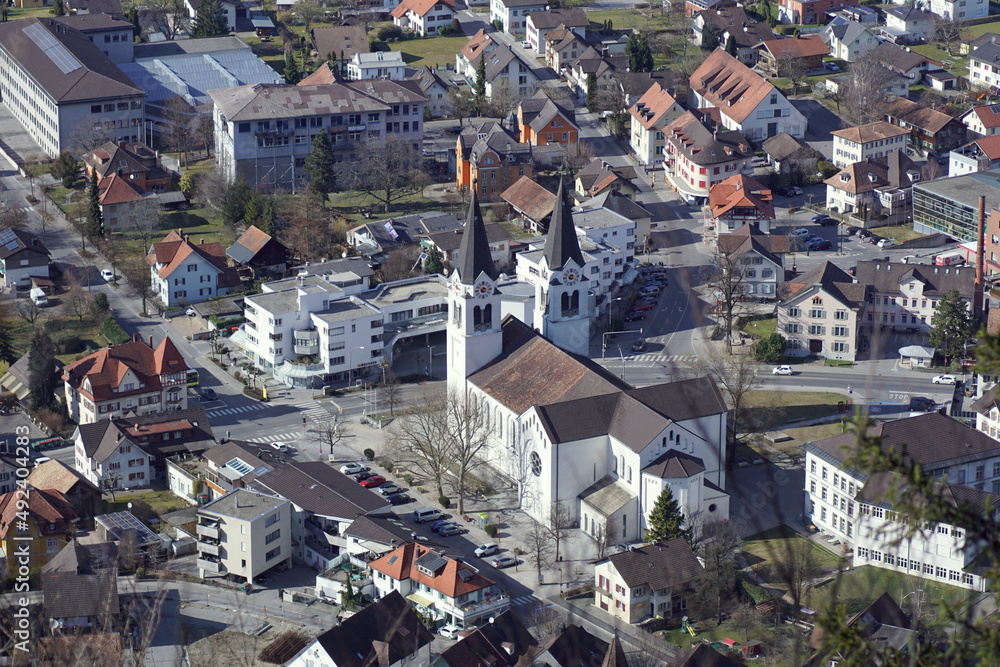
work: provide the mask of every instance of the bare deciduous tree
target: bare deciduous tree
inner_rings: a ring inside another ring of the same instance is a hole
[[[118,207],[119,213],[118,221],[119,229],[114,231],[131,232],[141,240],[143,251],[148,251],[152,246],[154,237],[158,231],[160,225],[159,206],[155,197],[144,197],[143,199],[126,203]]]
[[[320,446],[320,452],[321,456],[324,449],[328,449],[329,455],[331,459],[335,459],[335,447],[344,439],[343,426],[342,420],[339,415],[331,415],[318,420],[309,430],[309,432],[315,434]]]
[[[522,536],[527,562],[536,569],[539,579],[543,569],[552,563],[553,547],[551,533],[547,527],[537,521],[531,520],[530,527]]]
[[[69,312],[77,316],[78,320],[82,322],[83,317],[90,311],[92,302],[92,294],[87,291],[80,283],[75,273],[70,273],[67,278],[68,288],[63,298],[65,305]]]
[[[384,381],[378,388],[378,399],[381,404],[388,407],[391,416],[395,417],[395,410],[402,398],[402,387],[391,368],[385,368]]]
[[[964,29],[963,24],[949,17],[939,17],[935,17],[934,26],[934,31],[935,39],[942,44],[949,55],[954,55],[953,50],[956,44],[962,41]]]
[[[147,0],[143,7],[145,15],[150,24],[150,30],[162,32],[168,41],[174,40],[178,34],[187,29],[190,19],[182,0]]]
[[[742,603],[735,608],[731,615],[731,623],[735,629],[743,632],[745,642],[749,642],[750,633],[756,630],[760,627],[760,620],[759,615],[752,604]]]
[[[526,614],[525,619],[525,623],[536,639],[540,640],[547,636],[554,634],[559,628],[562,622],[562,616],[556,607],[552,604],[543,604],[536,607]]]
[[[749,313],[751,309],[748,297],[748,284],[746,268],[739,259],[726,255],[717,255],[714,260],[715,270],[708,282],[708,286],[717,301],[715,307],[718,311],[720,324],[726,335],[727,350],[732,351],[732,337],[734,326],[739,318]]]
[[[381,203],[385,212],[389,212],[393,203],[406,191],[413,187],[415,180],[415,175],[420,173],[421,161],[420,154],[410,141],[393,134],[385,137],[370,137],[365,140],[358,160],[343,164],[342,176],[345,183]]]
[[[815,547],[809,539],[799,538],[792,538],[779,542],[775,552],[769,555],[772,565],[772,574],[788,586],[788,594],[791,598],[796,618],[801,614],[801,602],[813,580],[821,574],[821,568],[816,558]]]
[[[566,171],[572,175],[579,171],[591,163],[594,159],[596,154],[591,143],[581,138],[577,143],[567,144],[563,146],[563,166]]]
[[[21,299],[16,302],[14,309],[18,315],[28,322],[33,326],[44,314],[44,309],[36,304],[32,299]]]
[[[412,464],[432,480],[439,497],[444,495],[444,477],[452,464],[448,450],[446,434],[442,429],[442,420],[440,416],[445,410],[446,395],[441,392],[429,392],[421,395],[421,400],[398,419],[389,426],[386,443],[394,461]]]
[[[850,70],[850,77],[843,87],[844,117],[851,125],[861,125],[883,119],[890,100],[889,89],[898,76],[889,70],[869,54],[852,63]]]
[[[94,114],[89,114],[82,117],[72,128],[69,135],[69,145],[76,156],[84,156],[96,148],[113,139],[112,131]]]
[[[568,508],[563,503],[557,502],[551,506],[549,514],[547,527],[555,544],[555,557],[557,562],[561,560],[560,550],[561,540],[565,538],[573,524],[572,516]]]
[[[313,23],[323,16],[323,10],[316,0],[298,0],[293,7],[293,11],[296,16],[303,21],[306,34],[308,34]]]
[[[170,151],[181,153],[181,166],[187,166],[187,154],[191,149],[192,140],[195,135],[196,127],[197,112],[186,99],[177,94],[167,99],[163,113],[164,125],[162,136],[164,142]]]
[[[132,297],[141,299],[143,313],[148,313],[147,302],[155,297],[156,293],[152,285],[149,267],[141,257],[130,257],[121,262],[120,269],[127,287],[127,293]]]
[[[782,45],[778,40],[778,53],[775,54],[775,61],[778,76],[788,78],[791,85],[793,95],[797,93],[799,84],[805,77],[808,71],[805,61],[799,56],[797,51],[789,46],[781,49]]]
[[[464,119],[470,117],[474,112],[474,99],[471,90],[465,86],[456,86],[448,88],[445,95],[444,105],[447,112],[452,116],[459,120],[460,126],[464,125]]]
[[[381,282],[389,282],[409,277],[413,274],[413,270],[417,262],[417,256],[415,250],[404,248],[400,248],[390,252],[383,263],[378,267],[378,275]]]
[[[28,219],[26,209],[20,208],[8,208],[0,213],[0,228],[8,228],[17,230],[21,230],[27,228]]]
[[[464,514],[464,503],[469,474],[485,464],[489,445],[493,432],[493,426],[489,408],[484,399],[466,394],[455,392],[448,396],[446,403],[447,408],[442,416],[447,436],[446,445],[449,451],[456,478],[459,514]]]
[[[487,112],[489,116],[502,119],[507,117],[519,105],[522,95],[505,79],[501,79],[491,87],[487,108]]]
[[[758,365],[751,353],[733,354],[717,347],[711,347],[699,358],[696,368],[712,376],[720,386],[728,400],[732,413],[730,424],[731,433],[727,447],[726,461],[727,465],[732,463],[735,454],[736,434],[742,432],[747,421],[748,395],[757,383],[759,370]]]
[[[603,559],[614,544],[618,531],[617,524],[614,517],[608,517],[604,522],[598,523],[593,536],[595,540],[598,551],[598,559]]]

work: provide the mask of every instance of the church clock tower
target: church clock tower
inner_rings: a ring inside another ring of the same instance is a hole
[[[591,302],[589,283],[583,272],[585,263],[572,218],[572,212],[563,181],[560,181],[555,208],[552,215],[541,262],[542,280],[536,284],[536,292],[534,320],[543,335],[557,346],[567,351],[589,357],[591,313]]]
[[[502,353],[501,315],[501,294],[496,288],[497,270],[493,261],[477,196],[477,188],[472,186],[470,204],[459,252],[458,262],[449,278],[447,341],[448,349],[448,383],[450,391],[464,391],[466,379]]]

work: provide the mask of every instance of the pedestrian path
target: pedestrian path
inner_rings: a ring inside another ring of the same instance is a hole
[[[271,434],[250,439],[247,441],[253,443],[290,442],[294,443],[304,436],[301,431],[296,431],[294,432],[290,432],[275,434]]]
[[[248,412],[266,409],[269,406],[259,403],[253,403],[246,405],[215,409],[206,411],[207,416],[211,418]]]
[[[631,354],[624,357],[625,363],[630,366],[654,368],[663,365],[683,365],[692,366],[699,358],[695,355],[671,355],[664,352],[650,352],[639,354]],[[610,355],[602,360],[604,366],[610,368],[614,368],[616,364],[621,365],[621,357],[614,357]]]
[[[542,603],[540,600],[532,594],[529,594],[516,597],[511,599],[511,607],[536,606]]]
[[[302,413],[302,417],[315,421],[329,418],[332,414],[322,405],[313,400],[294,404],[294,406]]]

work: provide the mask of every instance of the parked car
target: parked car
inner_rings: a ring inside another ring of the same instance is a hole
[[[494,559],[492,563],[493,567],[499,569],[507,568],[518,564],[518,559],[512,556],[501,556],[501,557]]]
[[[532,46],[530,42],[526,41],[521,41],[520,44],[522,48],[530,50],[532,49]]]
[[[804,194],[801,188],[797,186],[791,186],[785,189],[789,193],[784,196],[798,196]]]
[[[957,381],[955,377],[950,375],[938,375],[933,378],[932,381],[933,384],[955,385]]]
[[[647,346],[647,341],[643,338],[639,338],[633,343],[632,348],[633,352],[643,352]]]
[[[827,69],[832,72],[840,72],[841,70],[840,66],[835,63],[828,62],[824,64]]]
[[[499,546],[493,542],[489,542],[477,547],[474,552],[476,557],[483,558],[494,554],[498,552]]]
[[[190,308],[187,308],[185,312],[188,317],[193,317],[197,314],[195,310],[194,309],[189,307]]]
[[[456,524],[452,523],[452,524],[447,525],[437,532],[442,536],[447,537],[463,534],[469,531],[465,528]]]
[[[811,220],[813,223],[822,225],[823,226],[834,225],[838,222],[833,218],[825,214],[818,214],[820,215],[813,216]]]
[[[217,400],[218,396],[214,389],[206,387],[201,390],[201,393],[204,400],[210,400],[208,401]]]
[[[364,472],[368,470],[367,466],[357,463],[349,463],[341,466],[340,471],[342,474],[349,475],[353,475],[359,473]]]
[[[829,240],[816,238],[809,241],[806,245],[810,251],[816,251],[827,250],[832,248],[832,244]]]
[[[852,236],[856,234],[863,229],[859,227],[854,225],[846,227],[845,231],[848,236]]]
[[[386,482],[379,486],[378,490],[381,495],[389,495],[401,492],[402,488],[394,482]]]
[[[454,640],[459,639],[459,628],[453,625],[446,625],[439,628],[438,633],[443,637],[447,639]]]
[[[801,238],[806,238],[812,235],[812,232],[808,229],[804,227],[794,229],[789,235],[792,237]]]
[[[353,477],[359,483],[376,475],[368,470],[364,470],[364,471],[354,474]]]
[[[446,132],[453,134],[459,134],[463,131],[463,127],[460,125],[456,126],[454,126],[447,128]]]
[[[413,500],[408,494],[404,493],[397,493],[386,496],[386,501],[387,499],[392,506],[407,504]]]
[[[444,519],[438,519],[431,524],[430,530],[436,533],[440,531],[444,527],[452,523],[450,520]]]
[[[908,409],[912,411],[930,412],[935,410],[937,406],[936,402],[929,398],[920,396],[915,396],[910,398]]]
[[[878,245],[885,238],[875,234],[873,234],[868,238],[868,242],[873,245]]]
[[[785,375],[790,376],[794,374],[792,367],[785,365],[774,367],[772,373],[775,375]]]
[[[368,477],[360,482],[361,486],[367,488],[376,488],[387,482],[386,479],[380,475],[373,475]]]
[[[640,321],[646,319],[646,313],[639,311],[631,311],[626,313],[623,319],[625,322]]]
[[[886,248],[894,246],[895,242],[891,239],[887,238],[883,238],[877,244],[879,248]]]
[[[102,269],[101,274],[102,278],[107,282],[113,282],[115,278],[115,273],[110,269]]]
[[[859,239],[864,239],[869,238],[874,234],[870,230],[864,229],[859,229],[857,235]]]
[[[640,311],[647,311],[652,309],[656,306],[655,302],[649,301],[639,301],[633,305],[633,310]]]

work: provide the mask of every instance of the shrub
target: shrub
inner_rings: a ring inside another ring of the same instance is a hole
[[[755,605],[773,599],[773,595],[765,589],[758,585],[746,580],[740,582],[744,592],[749,596]]]
[[[817,167],[821,175],[824,180],[831,177],[837,173],[838,169],[832,165],[829,161],[823,160],[818,160]]]
[[[756,348],[756,357],[757,361],[765,363],[777,362],[783,355],[787,345],[787,341],[779,333],[775,332],[763,336],[758,342]]]
[[[450,506],[450,500],[447,496],[443,495],[438,498],[439,502],[444,509],[448,509]]]
[[[92,314],[99,318],[100,317],[106,315],[110,310],[110,304],[106,293],[102,292],[98,292],[94,297],[91,306],[91,310]]]
[[[497,31],[502,32],[503,30],[503,24],[501,20],[497,19],[492,22],[493,26]]]
[[[403,35],[403,30],[400,26],[389,24],[390,25],[385,25],[379,28],[377,34],[378,39],[382,41],[388,41],[394,39],[399,40]]]
[[[452,32],[456,34],[461,34],[462,32],[461,24],[456,17],[451,23],[450,27]]]
[[[130,337],[113,317],[108,316],[102,323],[102,333],[107,340],[112,344],[117,345],[123,344],[129,341]]]
[[[363,452],[363,454],[368,461],[373,461],[375,458],[375,454],[374,450],[370,448],[366,448]]]
[[[135,571],[135,579],[138,580],[145,579],[146,571],[144,567],[140,566]]]
[[[453,33],[453,29],[449,26],[443,26],[438,29],[438,34],[442,36],[446,36]]]
[[[484,529],[488,536],[492,538],[495,538],[498,532],[498,527],[494,524],[487,524]]]

